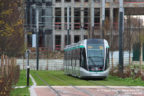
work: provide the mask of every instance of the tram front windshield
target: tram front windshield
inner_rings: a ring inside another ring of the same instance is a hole
[[[104,45],[100,44],[89,44],[87,48],[88,50],[87,49],[88,56],[87,54],[88,58],[88,66],[90,71],[96,71],[100,70],[98,71],[102,70],[104,63]]]

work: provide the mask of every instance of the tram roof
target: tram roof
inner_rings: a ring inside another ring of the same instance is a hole
[[[93,43],[98,42],[96,43],[100,42],[98,43],[104,43],[104,39],[86,39],[81,41],[80,41],[77,43],[72,43],[71,45],[67,45],[65,49],[64,50],[64,51],[68,51],[80,48],[84,48],[86,46],[82,45],[82,42],[87,41],[90,43]]]

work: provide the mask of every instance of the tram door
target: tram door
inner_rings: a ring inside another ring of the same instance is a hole
[[[67,60],[66,56],[67,58],[67,54],[68,53],[64,52],[64,73],[67,73],[67,67],[66,69],[67,65]]]
[[[73,74],[72,72],[73,76],[76,76],[76,51],[74,49],[73,52],[71,53],[73,53],[72,66],[72,70]]]
[[[80,76],[80,49],[78,49],[77,48],[76,53],[75,65],[76,69],[76,76]]]
[[[68,69],[70,74],[72,74],[72,51],[70,51],[70,53],[69,64]]]
[[[69,74],[71,74],[71,69],[72,71],[71,66],[72,62],[71,61],[71,51],[69,51],[69,55],[68,59],[69,57],[68,64],[68,68],[67,66]]]

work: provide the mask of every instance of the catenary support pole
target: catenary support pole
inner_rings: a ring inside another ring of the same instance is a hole
[[[91,27],[90,34],[90,38],[94,38],[94,4],[95,4],[94,0],[91,0],[91,11],[90,9],[91,13],[90,11],[91,15],[90,17],[91,17],[90,21],[91,19]]]
[[[39,10],[40,9],[36,8],[36,65],[37,63],[36,69],[39,70]]]
[[[119,0],[119,74],[122,75],[123,73],[123,33],[124,29],[123,31],[124,27],[123,29],[124,25],[123,27],[124,22],[123,24],[124,20],[124,11],[123,4],[123,0]]]
[[[104,31],[105,27],[105,0],[102,0],[102,39],[106,38],[105,37]]]
[[[70,23],[69,20],[70,16],[69,12],[70,14],[70,7],[68,5],[67,10],[67,45],[71,44],[70,43],[70,31],[69,33],[70,29],[69,27]]]

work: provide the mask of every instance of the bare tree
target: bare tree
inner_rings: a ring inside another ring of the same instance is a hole
[[[139,35],[140,49],[140,58],[139,56],[140,60],[140,67],[139,65],[140,69],[140,73],[142,73],[142,69],[143,55],[143,50],[144,36],[144,31],[142,30],[142,26],[143,22],[140,18],[140,16],[138,22],[139,20]]]

